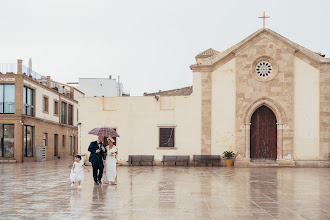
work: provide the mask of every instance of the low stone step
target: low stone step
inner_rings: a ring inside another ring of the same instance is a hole
[[[0,160],[0,163],[15,163],[18,161],[10,159],[8,160],[2,160],[4,159]]]
[[[276,162],[251,162],[249,166],[252,167],[277,167],[280,165]]]

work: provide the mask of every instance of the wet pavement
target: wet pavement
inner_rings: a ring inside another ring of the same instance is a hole
[[[159,167],[140,166],[128,167],[118,167],[118,186],[103,184],[98,186],[94,186],[91,173],[85,172],[85,181],[82,189],[71,188],[69,178],[71,161],[62,159],[54,161],[25,163],[21,164],[0,164],[0,219],[245,219],[330,219],[330,168],[247,168],[205,167],[175,167],[171,166]]]

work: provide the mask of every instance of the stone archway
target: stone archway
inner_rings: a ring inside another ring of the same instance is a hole
[[[255,161],[276,160],[277,158],[277,120],[275,115],[271,109],[264,105],[260,106],[253,114],[251,118],[250,133],[250,159]]]
[[[272,100],[266,97],[263,97],[259,99],[250,104],[246,110],[243,117],[243,121],[245,129],[245,158],[250,159],[250,136],[251,122],[251,118],[254,112],[263,105],[267,107],[271,110],[272,110],[276,117],[277,123],[277,158],[275,159],[279,160],[283,159],[283,125],[286,124],[286,119],[285,114],[283,110],[279,104]]]

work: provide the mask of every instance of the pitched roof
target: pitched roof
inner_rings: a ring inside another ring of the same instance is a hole
[[[205,58],[210,57],[219,53],[219,51],[217,51],[211,48],[208,49],[198,54],[195,58]]]
[[[248,42],[260,34],[265,32],[265,33],[269,34],[282,41],[293,48],[300,52],[309,58],[319,62],[330,62],[330,58],[325,58],[321,56],[317,53],[310,50],[296,43],[295,43],[272,30],[264,28],[262,28],[252,34],[240,42],[224,51],[221,52],[217,54],[210,56],[206,59],[203,61],[202,65],[212,65],[226,57],[232,53],[234,53],[241,48]],[[202,64],[194,64],[191,66],[197,66]]]

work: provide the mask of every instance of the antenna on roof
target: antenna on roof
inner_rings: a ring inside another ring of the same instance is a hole
[[[28,67],[28,76],[31,76],[32,74],[32,58],[29,58]]]

